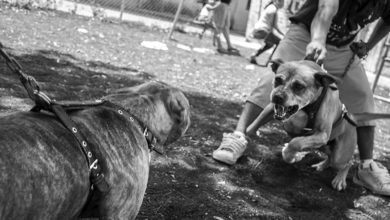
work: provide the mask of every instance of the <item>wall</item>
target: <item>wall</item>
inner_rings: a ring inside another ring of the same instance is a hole
[[[231,5],[231,19],[232,17],[231,25],[232,23],[231,29],[235,32],[243,34],[246,32],[248,20],[249,13],[249,9],[248,4],[250,4],[252,0],[232,0]]]

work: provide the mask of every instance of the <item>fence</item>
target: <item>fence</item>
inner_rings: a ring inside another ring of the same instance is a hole
[[[130,13],[136,15],[145,16],[164,20],[168,21],[172,21],[177,10],[180,2],[180,0],[68,0],[74,2],[91,5],[96,8],[102,8],[115,10],[120,12],[120,14],[126,13]],[[196,0],[186,0],[181,12],[180,21],[184,22],[188,22],[193,20],[197,13],[200,7]]]

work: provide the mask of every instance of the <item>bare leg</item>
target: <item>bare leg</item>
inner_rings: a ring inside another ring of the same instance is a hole
[[[256,57],[260,55],[265,51],[271,48],[272,48],[273,45],[269,44],[265,44],[262,48],[258,49],[259,50],[250,57]]]
[[[255,53],[251,55],[249,59],[250,63],[258,65],[256,64],[258,64],[256,60],[256,56],[257,57],[265,51],[271,48],[272,48],[273,45],[267,44],[264,45],[264,46],[258,49]]]
[[[246,132],[246,130],[248,126],[252,123],[263,110],[261,107],[250,102],[246,102],[244,106],[243,110],[236,127],[236,131],[242,132],[244,135]]]
[[[267,105],[256,118],[252,121],[252,123],[247,126],[247,130],[246,131],[248,135],[254,135],[259,128],[260,127],[273,119],[273,114],[274,110],[273,109],[274,105],[271,103]]]
[[[222,50],[223,48],[221,42],[220,36],[220,32],[218,28],[215,28],[214,31],[214,38],[216,42],[217,46],[218,51],[219,50]]]
[[[236,162],[243,154],[247,147],[248,142],[245,136],[245,132],[248,125],[252,123],[253,121],[259,114],[262,110],[262,108],[250,102],[246,102],[243,110],[239,120],[237,124],[236,129],[233,133],[224,133],[223,136],[222,141],[219,147],[213,153],[213,158],[218,161],[231,165],[236,163]]]
[[[229,27],[225,26],[222,30],[222,34],[224,35],[227,45],[228,50],[229,48],[233,48],[233,47],[230,40],[230,34]]]

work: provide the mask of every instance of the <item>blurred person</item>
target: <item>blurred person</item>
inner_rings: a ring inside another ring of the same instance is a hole
[[[278,45],[280,41],[284,36],[287,31],[289,21],[287,17],[288,15],[286,11],[283,7],[284,7],[284,0],[273,0],[265,6],[257,23],[256,23],[252,34],[254,38],[260,40],[263,44],[255,53],[251,55],[249,59],[250,63],[258,65],[256,58],[264,52],[273,47]]]
[[[288,61],[301,60],[305,57],[322,64],[326,70],[336,78],[341,100],[351,113],[374,112],[375,107],[373,95],[364,68],[354,52],[350,48],[356,36],[363,27],[376,20],[378,21],[367,43],[360,43],[358,57],[363,57],[383,38],[390,32],[390,1],[384,0],[308,0],[302,6],[297,13],[290,18],[291,24],[288,31],[277,47],[273,58]],[[224,133],[221,144],[213,153],[213,159],[232,165],[240,158],[246,149],[248,143],[247,134],[252,135],[263,124],[254,126],[250,125],[270,102],[270,95],[274,73],[267,72],[260,75],[259,85],[253,90],[251,95],[247,100],[234,132],[230,133]],[[357,142],[360,160],[357,171],[354,176],[353,182],[371,190],[372,192],[383,195],[390,195],[390,176],[388,170],[382,165],[373,160],[375,125],[374,121],[362,121],[357,126]]]
[[[211,9],[216,5],[217,1],[216,3],[217,0],[207,0],[204,4],[200,12],[198,18],[197,16],[197,20],[202,21],[206,22],[204,23],[208,23],[212,22],[212,21],[214,14],[214,10]]]
[[[217,51],[220,53],[227,53],[238,54],[239,52],[237,49],[232,46],[230,38],[230,23],[231,17],[230,6],[231,0],[216,0],[216,1],[215,5],[211,6],[209,4],[205,6],[210,10],[214,10],[214,21],[216,25],[215,33],[217,46]],[[221,32],[224,37],[226,41],[227,46],[227,50],[224,49],[221,42]]]
[[[199,38],[202,39],[204,34],[208,28],[214,29],[213,30],[214,33],[213,38],[213,43],[214,47],[216,45],[217,37],[215,32],[216,28],[217,28],[213,18],[214,14],[214,10],[211,9],[217,4],[216,0],[205,0],[207,1],[203,1],[203,5],[201,10],[198,16],[194,19],[194,23],[195,23],[199,24],[203,26],[203,30],[202,31],[199,35]]]

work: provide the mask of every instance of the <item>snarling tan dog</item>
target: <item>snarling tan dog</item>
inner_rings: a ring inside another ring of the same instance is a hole
[[[138,122],[133,118],[127,118],[116,109],[102,105],[70,112],[70,116],[90,143],[94,146],[92,150],[98,159],[110,188],[109,193],[91,197],[89,174],[86,164],[86,160],[73,135],[51,114],[27,112],[20,112],[8,115],[0,118],[0,219],[73,219],[81,216],[86,217],[98,217],[102,219],[134,219],[139,211],[147,185],[149,168],[149,160],[150,154],[147,142]],[[165,146],[181,137],[189,126],[190,122],[189,102],[181,91],[166,84],[155,82],[151,82],[134,87],[122,90],[103,98],[125,109],[137,118],[144,124],[157,139],[158,144]]]
[[[276,119],[282,120],[284,128],[289,135],[294,138],[282,149],[282,155],[284,160],[289,163],[293,163],[302,159],[306,153],[301,152],[310,149],[318,149],[322,147],[328,155],[327,159],[317,164],[313,165],[319,171],[324,169],[329,166],[337,169],[337,174],[332,182],[332,186],[338,190],[342,190],[346,188],[346,179],[356,144],[357,141],[355,123],[361,120],[384,118],[390,118],[390,114],[379,114],[365,113],[352,115],[348,113],[339,98],[339,93],[335,84],[335,78],[326,72],[318,65],[311,61],[304,60],[284,63],[280,61],[275,61],[273,67],[275,74],[271,96],[271,104],[268,105],[254,123],[257,123],[273,114]]]

